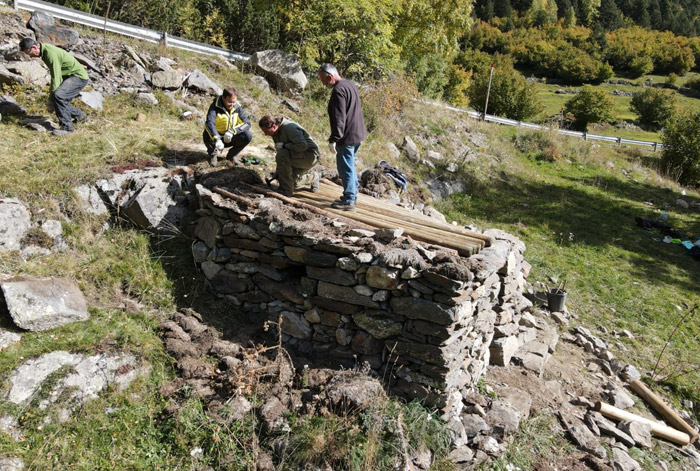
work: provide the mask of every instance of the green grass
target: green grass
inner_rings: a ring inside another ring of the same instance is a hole
[[[653,165],[655,156],[621,151],[612,147],[580,143],[590,151],[571,154],[572,143],[559,137],[545,135],[543,139],[562,155],[553,162],[540,158],[537,152],[513,152],[510,158],[494,167],[490,178],[479,169],[465,168],[465,176],[472,182],[468,195],[454,195],[440,206],[450,219],[465,223],[475,223],[480,227],[497,227],[519,236],[528,246],[525,257],[534,266],[529,281],[568,280],[569,306],[586,325],[601,325],[613,330],[630,329],[637,338],[625,344],[632,352],[616,352],[625,360],[647,371],[653,367],[664,343],[688,307],[700,302],[697,279],[700,267],[680,246],[661,243],[661,232],[643,230],[635,225],[635,217],[655,219],[666,209],[673,227],[694,241],[700,236],[700,214],[695,210],[684,210],[674,204],[677,198],[698,202],[700,197],[696,191],[683,196],[677,186],[663,180],[644,165]],[[687,321],[677,332],[661,362],[671,372],[680,372],[682,358],[686,365],[700,365],[700,354],[696,347],[700,329],[695,321]],[[700,399],[700,375],[696,372],[675,378],[669,385],[683,396]],[[517,131],[493,128],[508,141]]]

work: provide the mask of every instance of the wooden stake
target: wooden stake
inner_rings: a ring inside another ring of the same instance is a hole
[[[639,416],[598,401],[595,405],[595,409],[606,417],[619,421],[635,421],[649,424],[653,435],[670,441],[679,445],[684,446],[690,443],[690,437],[685,433],[681,432],[662,423]]]
[[[673,427],[684,432],[689,435],[691,444],[699,438],[698,432],[684,420],[672,409],[661,400],[656,394],[646,387],[646,385],[639,380],[635,380],[630,383],[631,389],[637,393],[641,397]]]

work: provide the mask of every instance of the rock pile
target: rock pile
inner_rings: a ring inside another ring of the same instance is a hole
[[[172,59],[141,50],[137,52],[133,48],[118,41],[106,41],[102,38],[88,33],[81,34],[76,30],[57,24],[53,16],[45,12],[35,11],[26,25],[20,14],[0,15],[0,29],[3,33],[0,43],[0,84],[47,86],[51,77],[41,60],[31,60],[19,52],[18,43],[25,36],[48,42],[68,50],[86,69],[90,78],[87,89],[81,93],[81,100],[88,106],[96,110],[102,110],[103,95],[115,95],[119,93],[132,93],[135,99],[148,104],[157,105],[158,101],[152,91],[161,90],[182,111],[195,111],[204,103],[196,103],[195,108],[175,98],[173,93],[178,90],[190,91],[200,95],[217,96],[222,93],[222,87],[215,83],[201,70],[188,68]],[[296,57],[279,51],[259,51],[255,57],[255,69],[264,75],[283,92],[299,92],[306,86],[307,80]],[[211,59],[211,66],[218,70],[236,67],[225,59]],[[0,101],[0,114],[24,113],[6,104],[4,96]],[[269,87],[264,77],[255,77],[265,87]],[[29,126],[38,130],[44,130],[47,126]]]

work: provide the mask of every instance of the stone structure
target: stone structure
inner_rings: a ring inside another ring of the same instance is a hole
[[[386,382],[390,392],[412,398],[419,397],[450,412],[454,418],[463,408],[461,391],[474,385],[489,363],[493,338],[509,338],[521,345],[533,339],[521,338],[520,319],[532,303],[522,295],[529,265],[523,258],[524,243],[501,230],[486,231],[494,242],[478,254],[468,258],[461,257],[454,251],[399,237],[387,243],[383,233],[353,226],[352,221],[322,216],[275,199],[242,192],[225,197],[198,184],[199,216],[191,228],[198,240],[193,246],[194,259],[201,267],[212,289],[248,312],[261,313],[261,320],[282,320],[283,341],[286,345],[315,359],[328,359],[332,364],[350,367],[365,362]]]

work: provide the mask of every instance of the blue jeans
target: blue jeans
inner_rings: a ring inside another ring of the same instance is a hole
[[[358,187],[358,182],[355,164],[355,157],[361,143],[353,145],[336,145],[336,156],[337,170],[343,186],[344,190],[341,200],[344,203],[354,203],[357,197]]]
[[[73,125],[72,121],[79,119],[84,116],[84,112],[70,104],[70,101],[74,99],[87,84],[88,80],[82,79],[76,76],[69,76],[63,80],[61,84],[54,92],[52,97],[56,113],[61,129],[69,130],[73,131]]]

